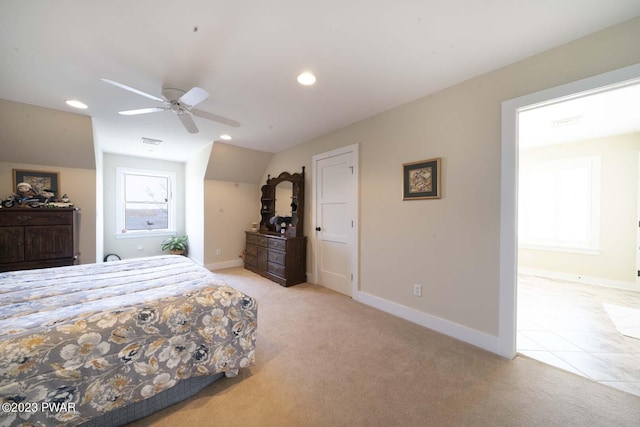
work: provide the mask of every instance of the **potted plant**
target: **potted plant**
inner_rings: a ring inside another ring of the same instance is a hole
[[[164,251],[169,250],[171,254],[176,255],[185,255],[187,251],[188,245],[188,236],[173,236],[166,239],[162,242],[161,249]]]

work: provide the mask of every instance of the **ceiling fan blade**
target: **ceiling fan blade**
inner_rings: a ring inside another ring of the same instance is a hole
[[[148,108],[132,110],[120,111],[119,114],[124,115],[133,115],[144,114],[169,110],[168,108],[156,107],[151,107],[153,108]]]
[[[240,123],[234,120],[198,109],[191,109],[190,112],[196,116],[228,125],[234,127],[239,127]]]
[[[201,88],[197,87],[193,87],[193,88],[180,97],[180,102],[181,102],[190,106],[194,106],[206,100],[209,96],[208,92]]]
[[[194,133],[198,133],[199,131],[193,119],[190,114],[186,112],[182,114],[178,114],[178,117],[188,132],[194,134]]]
[[[123,89],[137,94],[159,102],[164,102],[166,101],[158,97],[139,90],[125,85],[121,83],[112,80],[106,79],[100,79],[104,82]]]

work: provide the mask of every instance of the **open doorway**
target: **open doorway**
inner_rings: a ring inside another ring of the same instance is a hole
[[[500,248],[500,300],[498,352],[508,358],[516,357],[516,321],[518,309],[516,302],[517,297],[518,253],[518,188],[518,164],[519,150],[517,136],[518,114],[521,110],[549,103],[583,96],[587,93],[617,86],[624,83],[628,84],[634,81],[640,81],[640,63],[628,67],[506,101],[502,105],[501,191]]]
[[[526,356],[640,396],[640,293],[636,283],[638,243],[636,233],[638,226],[638,154],[640,150],[640,118],[636,113],[640,107],[640,83],[632,82],[597,90],[569,99],[521,109],[518,113],[518,207],[517,352]],[[622,323],[633,325],[634,317],[638,319],[638,333],[627,331]]]

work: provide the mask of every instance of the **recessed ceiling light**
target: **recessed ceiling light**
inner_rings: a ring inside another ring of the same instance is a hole
[[[65,100],[66,104],[75,108],[83,109],[87,109],[88,107],[87,105],[77,100]]]
[[[316,76],[309,72],[304,72],[299,75],[298,74],[297,80],[300,84],[308,86],[309,85],[313,85],[316,81]]]
[[[220,135],[220,138],[224,140],[231,140],[232,138],[231,136],[227,134],[222,134],[224,135]]]

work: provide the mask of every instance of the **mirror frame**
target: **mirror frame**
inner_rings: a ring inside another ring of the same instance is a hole
[[[264,233],[282,235],[288,237],[302,237],[304,233],[304,189],[305,167],[302,165],[302,172],[292,174],[288,172],[283,172],[277,177],[272,178],[268,175],[265,185],[262,186],[260,232]],[[295,210],[292,205],[291,222],[286,228],[284,233],[279,233],[275,224],[271,224],[271,219],[275,213],[276,191],[277,185],[286,181],[292,183],[292,204],[295,203]]]

